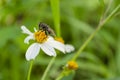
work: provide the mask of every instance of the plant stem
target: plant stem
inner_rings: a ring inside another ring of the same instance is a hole
[[[30,80],[31,70],[32,70],[33,60],[31,60],[30,63],[30,65],[28,73],[27,80]]]
[[[62,78],[63,77],[64,77],[65,68],[60,74],[55,80],[61,80]]]
[[[112,4],[113,0],[110,0],[107,7],[105,11],[103,11],[103,13],[101,17],[101,20],[100,21],[104,20],[107,14],[108,14],[108,10],[109,11]],[[102,0],[100,0],[100,1],[101,1]],[[105,6],[104,5],[104,7],[105,7]]]
[[[54,24],[57,37],[61,37],[60,28],[60,13],[59,4],[59,0],[50,0],[51,6],[52,11],[53,15]]]
[[[47,74],[51,67],[56,57],[53,57],[49,63],[41,79],[41,80],[45,80],[45,78],[47,75]]]
[[[76,60],[80,54],[91,40],[92,40],[95,35],[103,26],[107,21],[108,23],[108,20],[112,18],[119,9],[120,7],[120,5],[118,5],[111,13],[107,18],[102,21],[100,21],[96,29],[88,38],[84,43],[79,49],[76,54],[75,54],[71,60]],[[63,70],[60,74],[56,79],[56,80],[60,80],[63,76],[64,78],[64,73],[67,71],[64,69]]]
[[[96,29],[88,38],[80,48],[75,55],[76,56],[73,56],[72,60],[76,60],[76,59],[87,45],[93,38],[95,35],[103,26],[110,18],[111,20],[112,15],[113,17],[114,15],[118,10],[120,7],[120,5],[118,5],[111,13],[105,20],[101,21],[100,22]]]

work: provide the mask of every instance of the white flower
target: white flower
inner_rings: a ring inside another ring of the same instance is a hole
[[[69,53],[75,50],[75,48],[71,45],[69,44],[65,44],[65,52]]]
[[[65,48],[65,52],[70,53],[75,50],[74,46],[69,44],[64,44]],[[64,43],[64,40],[60,37],[55,37],[55,40],[60,41],[58,42]]]
[[[41,49],[48,55],[51,56],[56,56],[55,48],[56,49],[57,49],[64,53],[65,53],[65,45],[64,44],[59,42],[59,41],[54,40],[51,36],[47,36],[45,33],[45,31],[39,31],[41,30],[37,31],[34,27],[35,32],[33,33],[26,28],[25,26],[21,26],[21,28],[23,32],[24,33],[29,35],[25,38],[24,43],[25,43],[29,44],[29,40],[35,40],[35,43],[31,44],[29,48],[27,49],[26,54],[25,56],[28,61],[32,59],[35,59],[36,57],[39,53]]]

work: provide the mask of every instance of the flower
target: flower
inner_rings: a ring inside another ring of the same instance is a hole
[[[69,44],[64,44],[65,46],[65,52],[69,53],[75,50],[74,46]],[[58,42],[64,43],[64,40],[60,37],[55,37],[55,40],[60,41]]]
[[[76,70],[78,68],[78,64],[74,61],[69,61],[66,66],[68,69],[72,70]]]
[[[32,59],[35,59],[38,54],[39,54],[40,50],[40,47],[47,55],[52,56],[56,56],[55,48],[56,49],[57,49],[64,53],[65,53],[65,48],[63,47],[65,47],[63,43],[61,43],[58,41],[57,41],[53,38],[45,33],[46,32],[42,30],[38,30],[38,32],[35,27],[34,30],[36,32],[33,33],[26,28],[25,26],[21,26],[22,32],[29,35],[24,39],[24,43],[29,44],[29,40],[33,40],[36,42],[32,44],[31,44],[29,48],[27,49],[26,54],[25,56],[28,61]]]
[[[69,53],[75,50],[74,46],[69,44],[65,44],[65,52]]]

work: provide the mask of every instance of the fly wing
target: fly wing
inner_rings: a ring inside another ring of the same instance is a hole
[[[54,38],[56,35],[54,31],[54,30],[49,27],[48,30],[49,35],[53,36]]]

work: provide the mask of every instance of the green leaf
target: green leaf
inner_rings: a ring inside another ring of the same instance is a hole
[[[104,76],[108,76],[109,74],[107,69],[104,65],[100,64],[95,64],[90,62],[84,61],[79,61],[78,64],[79,64],[79,68],[84,70],[88,70],[92,72],[94,72],[100,74]]]
[[[105,6],[104,0],[99,0],[100,3],[102,7],[106,7]]]
[[[101,60],[99,59],[100,58],[95,55],[89,52],[84,52],[86,51],[82,52],[83,53],[79,56],[82,58],[84,58],[89,59],[87,60],[98,64],[103,64]]]
[[[91,34],[94,30],[90,25],[84,22],[79,20],[76,18],[70,18],[72,17],[68,18],[68,22],[72,27],[73,29],[80,30],[86,33],[87,34]]]
[[[69,75],[62,78],[61,80],[73,80],[75,75],[75,72],[71,72],[71,74],[69,74]]]
[[[120,32],[119,32],[117,45],[116,54],[116,60],[118,72],[119,76],[120,74]]]
[[[7,42],[7,41],[16,39],[16,37],[18,37],[20,31],[19,30],[17,27],[4,27],[6,28],[2,28],[0,31],[0,39],[1,37],[0,42],[0,48],[4,46]]]
[[[113,35],[112,37],[112,34],[106,30],[101,30],[100,33],[101,39],[103,39],[109,44],[112,46],[114,46],[115,43],[116,45],[116,40],[115,39]]]

